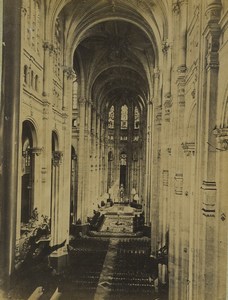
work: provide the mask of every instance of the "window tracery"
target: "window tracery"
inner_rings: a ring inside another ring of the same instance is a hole
[[[121,129],[127,129],[128,127],[128,108],[126,104],[124,105],[122,105],[121,110]]]
[[[114,124],[115,110],[113,105],[112,105],[109,111],[108,124],[108,128],[110,129],[114,129],[114,126],[115,122]]]
[[[139,129],[140,123],[140,114],[137,106],[135,106],[134,111],[134,129]]]

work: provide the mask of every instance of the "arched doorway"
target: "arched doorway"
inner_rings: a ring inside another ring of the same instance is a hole
[[[21,223],[28,223],[31,216],[32,211],[34,207],[34,178],[35,162],[33,150],[35,143],[35,131],[34,127],[32,123],[28,121],[24,121],[22,127],[22,167],[21,190]]]

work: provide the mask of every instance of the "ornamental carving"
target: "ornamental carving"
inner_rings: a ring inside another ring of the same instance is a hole
[[[169,45],[168,41],[163,41],[162,44],[162,52],[166,55],[170,47],[170,43]]]
[[[217,150],[224,151],[228,151],[228,128],[216,128],[213,132],[214,135],[216,136],[218,145]]]
[[[45,41],[43,43],[43,47],[45,51],[48,50],[49,50],[50,54],[54,51],[54,47],[53,44],[49,43],[51,42]]]
[[[173,3],[173,9],[172,7],[173,12],[175,15],[179,15],[180,11],[180,4],[178,0],[177,2]]]
[[[39,156],[43,150],[43,148],[39,147],[33,147],[35,148],[31,148],[32,154],[36,154],[34,155]]]
[[[221,3],[214,3],[212,4],[211,4],[207,7],[206,12],[206,16],[208,21],[213,22],[218,22],[220,19],[222,6]]]
[[[53,151],[52,154],[52,161],[54,166],[58,166],[60,165],[62,161],[63,153],[62,151]]]
[[[194,142],[190,143],[187,142],[183,143],[181,145],[184,151],[184,153],[188,156],[193,155],[194,157],[195,153],[195,144]]]
[[[79,98],[78,101],[80,105],[84,105],[83,104],[85,105],[87,101],[86,100],[85,98]]]
[[[74,69],[70,67],[64,67],[63,71],[67,78],[68,79],[72,80],[77,77],[76,76]]]

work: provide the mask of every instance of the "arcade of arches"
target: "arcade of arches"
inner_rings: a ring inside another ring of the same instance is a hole
[[[132,215],[129,227],[140,214],[141,226],[137,234],[146,235],[149,242],[149,256],[158,268],[156,279],[159,285],[168,287],[168,300],[225,300],[228,296],[228,204],[227,200],[228,138],[228,83],[227,79],[228,61],[228,2],[224,0],[86,0],[79,1],[61,0],[3,0],[1,11],[0,58],[2,67],[0,71],[1,82],[0,171],[0,235],[1,261],[0,284],[3,289],[10,286],[11,280],[25,254],[24,238],[34,234],[34,228],[44,230],[49,229],[48,238],[35,242],[48,245],[48,258],[56,267],[58,273],[66,267],[72,238],[79,234],[81,239],[87,238],[94,220],[100,219],[101,224],[98,235],[113,238],[112,234],[118,235],[123,219],[119,219],[120,211],[126,211],[126,216]],[[111,216],[105,230],[101,225],[107,220],[104,212],[115,215],[116,210],[118,218],[111,229]],[[125,228],[121,230],[130,238],[137,240],[134,229]],[[165,256],[163,262],[158,260],[161,253]],[[31,252],[31,244],[26,251]]]

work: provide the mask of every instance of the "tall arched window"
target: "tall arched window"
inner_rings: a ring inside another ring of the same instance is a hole
[[[122,106],[121,109],[121,129],[127,129],[128,127],[128,108],[126,104]]]
[[[134,111],[134,129],[139,129],[140,121],[140,114],[137,106],[135,106]]]
[[[108,122],[108,128],[110,129],[114,129],[114,124],[115,110],[113,105],[112,105],[109,111]]]

